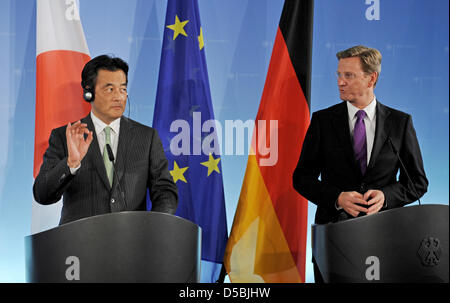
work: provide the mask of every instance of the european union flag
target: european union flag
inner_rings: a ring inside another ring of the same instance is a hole
[[[159,132],[169,164],[169,169],[179,190],[179,202],[176,214],[197,224],[202,228],[202,249],[201,282],[216,282],[220,274],[227,237],[227,231],[220,151],[209,86],[202,27],[201,26],[197,0],[168,0],[156,101],[153,122],[153,126]]]

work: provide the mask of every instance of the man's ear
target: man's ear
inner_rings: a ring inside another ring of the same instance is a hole
[[[376,82],[378,78],[378,74],[377,72],[373,72],[370,77],[370,80],[368,84],[368,87],[374,87]]]

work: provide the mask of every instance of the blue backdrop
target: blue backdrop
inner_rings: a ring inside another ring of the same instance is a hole
[[[311,105],[314,111],[340,102],[334,74],[337,65],[336,52],[357,44],[363,44],[379,49],[383,56],[381,76],[375,91],[377,98],[385,104],[412,114],[423,156],[425,168],[430,184],[428,192],[422,199],[423,203],[449,203],[449,93],[448,0],[339,0],[315,0]],[[34,0],[0,0],[0,244],[0,282],[25,282],[24,236],[30,235],[33,174],[35,88],[36,4]],[[283,4],[283,0],[199,0],[212,100],[216,117],[224,126],[225,120],[242,120],[255,119],[265,80],[277,28]],[[91,56],[108,53],[121,57],[130,63],[129,92],[131,99],[130,118],[152,126],[167,0],[79,0],[80,14]],[[222,155],[222,167],[228,225],[230,229],[239,196],[248,156]],[[308,239],[307,272],[306,282],[313,282],[310,247]],[[309,226],[312,222],[315,206],[309,205]]]

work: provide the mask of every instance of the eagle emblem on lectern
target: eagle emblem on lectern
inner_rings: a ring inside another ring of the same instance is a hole
[[[418,254],[424,266],[434,266],[438,264],[442,253],[442,250],[439,239],[431,237],[428,237],[423,239],[419,249]]]

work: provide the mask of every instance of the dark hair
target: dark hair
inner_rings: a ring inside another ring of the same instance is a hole
[[[91,60],[87,62],[82,71],[81,77],[82,77],[81,85],[83,89],[94,89],[96,84],[98,70],[102,69],[104,70],[113,71],[122,70],[125,74],[128,83],[128,64],[120,58],[107,55],[100,55]]]

